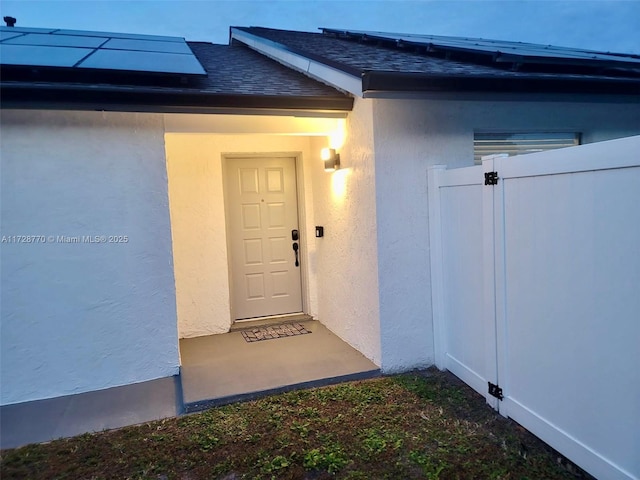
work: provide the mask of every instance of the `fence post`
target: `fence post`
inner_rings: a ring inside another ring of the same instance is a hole
[[[428,168],[428,203],[430,259],[431,294],[434,352],[435,365],[441,370],[445,369],[446,340],[445,336],[443,304],[443,280],[442,247],[442,222],[440,202],[440,192],[441,176],[446,170],[446,165],[436,165]]]
[[[502,187],[504,180],[500,178],[501,172],[496,168],[500,159],[509,157],[509,155],[502,153],[482,157],[483,172],[485,176],[491,172],[497,172],[497,184],[484,187],[482,196],[483,214],[483,291],[484,301],[483,316],[485,332],[484,344],[485,348],[485,371],[489,382],[502,386],[498,366],[497,336],[496,299],[497,295],[496,274],[496,220],[496,214],[495,210],[496,194]],[[500,403],[496,398],[485,395],[488,404],[500,412]]]

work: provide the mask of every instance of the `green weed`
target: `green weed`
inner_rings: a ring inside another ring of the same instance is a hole
[[[420,466],[424,475],[430,480],[436,480],[440,479],[440,473],[445,469],[445,465],[438,462],[434,460],[426,453],[414,450],[409,453],[409,459],[414,463]]]
[[[335,474],[347,465],[349,461],[343,449],[338,445],[329,445],[329,446],[310,450],[305,453],[303,459],[303,464],[306,469],[311,470],[324,470],[331,474]]]

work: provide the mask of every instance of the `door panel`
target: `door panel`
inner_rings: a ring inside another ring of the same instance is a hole
[[[302,311],[300,268],[296,267],[291,230],[298,230],[298,219],[295,158],[239,158],[226,160],[226,187],[230,256],[232,310],[234,320],[298,312]]]

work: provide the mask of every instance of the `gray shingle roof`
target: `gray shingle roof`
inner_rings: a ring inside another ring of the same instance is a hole
[[[439,74],[448,72],[461,74],[494,73],[494,69],[480,67],[476,65],[434,58],[430,58],[407,51],[380,47],[377,43],[361,43],[318,33],[278,30],[259,27],[236,27],[240,30],[253,34],[280,44],[296,52],[303,53],[339,66],[347,73],[360,74],[366,71],[391,71],[407,73],[414,72]]]
[[[155,75],[141,75],[134,72],[98,71],[58,68],[2,67],[1,101],[4,108],[23,106],[34,108],[84,108],[131,109],[144,111],[199,112],[213,111],[217,109],[300,110],[346,111],[352,108],[353,98],[336,89],[288,68],[240,44],[220,45],[202,42],[186,42],[207,72],[207,76]]]
[[[403,76],[412,78],[411,87],[419,88],[416,78],[430,79],[457,78],[468,83],[470,79],[497,80],[502,85],[536,81],[535,85],[566,82],[581,83],[593,88],[597,82],[613,85],[620,84],[626,89],[640,93],[640,68],[630,68],[622,62],[620,69],[611,61],[605,68],[586,65],[573,65],[569,62],[559,61],[555,64],[539,64],[529,63],[522,66],[506,62],[500,63],[492,62],[490,57],[469,52],[434,52],[422,46],[404,44],[391,39],[371,38],[361,35],[341,34],[336,31],[317,33],[278,30],[258,27],[233,27],[236,29],[275,43],[281,48],[310,58],[356,76],[383,74],[386,78],[385,84],[387,88],[394,89],[390,78],[395,74],[397,79]],[[437,89],[442,90],[447,86],[439,85]]]
[[[336,97],[344,96],[339,91],[280,64],[242,45],[221,45],[199,42],[187,42],[194,53],[207,72],[208,77],[191,80],[189,88],[196,88],[204,92],[223,94],[246,95],[260,95]]]

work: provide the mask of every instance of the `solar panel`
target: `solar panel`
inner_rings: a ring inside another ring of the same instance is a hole
[[[113,50],[99,49],[93,54],[78,65],[79,68],[89,68],[111,70],[124,70],[152,72],[192,74],[198,74],[202,71],[202,67],[193,56],[170,53],[129,51],[121,50]]]
[[[22,33],[18,32],[9,32],[2,30],[4,31],[0,31],[0,41],[24,35]]]
[[[96,48],[108,41],[109,38],[97,37],[68,36],[45,34],[26,34],[18,37],[10,39],[3,43],[4,45],[8,44],[17,45],[47,46],[74,47],[91,47]]]
[[[635,66],[640,66],[640,60],[637,56],[594,51],[582,49],[506,41],[413,34],[405,34],[351,30],[341,30],[322,28],[323,32],[351,35],[383,40],[389,40],[414,45],[419,45],[431,50],[458,51],[472,52],[491,56],[497,61],[547,63],[557,63],[564,60],[570,63],[589,63],[614,62],[619,65],[625,64]]]
[[[51,67],[72,67],[93,50],[93,49],[65,47],[34,46],[24,45],[14,45],[0,44],[0,57],[2,64],[11,65],[21,65]]]
[[[2,27],[0,43],[0,63],[4,65],[13,65],[41,67],[58,67],[172,74],[195,75],[207,75],[205,71],[183,38],[175,37],[66,30]]]
[[[163,41],[183,43],[184,39],[180,37],[162,36],[150,35],[134,34],[111,32],[84,31],[78,30],[65,30],[61,29],[54,31],[56,35],[75,35],[91,37],[94,36],[114,38],[129,39],[148,40]]]

